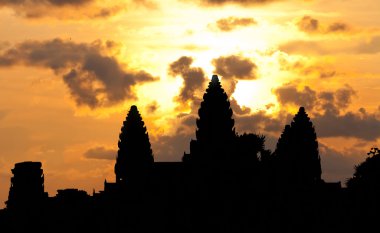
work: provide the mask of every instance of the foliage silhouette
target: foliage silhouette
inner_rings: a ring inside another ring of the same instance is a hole
[[[349,189],[367,191],[373,191],[380,192],[380,150],[377,148],[372,148],[367,154],[370,156],[366,160],[355,167],[355,172],[352,178],[347,181],[347,186]]]

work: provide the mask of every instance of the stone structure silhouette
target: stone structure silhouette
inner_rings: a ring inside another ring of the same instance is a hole
[[[11,179],[11,183],[8,200],[6,203],[8,209],[17,209],[29,207],[31,208],[35,208],[42,203],[47,199],[47,194],[44,190],[44,177],[41,162],[34,162],[28,161],[26,162],[16,163],[14,168],[12,170],[13,176]]]
[[[148,134],[141,116],[136,106],[132,106],[121,129],[118,144],[119,148],[115,166],[116,183],[104,181],[104,191],[94,192],[91,197],[84,191],[76,189],[60,189],[55,197],[49,197],[44,191],[44,177],[40,162],[29,162],[17,163],[12,171],[13,175],[6,209],[0,211],[0,232],[7,232],[128,232],[184,233],[204,232],[266,232],[271,233],[286,232],[368,232],[377,227],[377,213],[380,208],[378,184],[380,167],[379,150],[375,148],[371,150],[369,158],[357,167],[354,176],[348,183],[348,189],[341,188],[340,183],[326,183],[321,178],[321,166],[317,138],[313,125],[304,108],[300,108],[290,125],[286,125],[279,139],[274,154],[265,148],[265,136],[251,133],[239,134],[235,132],[233,115],[228,98],[215,74],[209,84],[198,112],[196,138],[190,142],[190,153],[184,155],[182,162],[154,162]]]
[[[224,159],[234,142],[236,135],[234,127],[234,121],[232,118],[232,114],[233,114],[228,97],[221,85],[217,75],[213,75],[204,95],[198,113],[199,117],[196,121],[197,128],[196,133],[196,140],[192,140],[190,146],[190,154],[185,154],[184,161],[189,160],[200,162],[207,162],[214,163]]]
[[[280,172],[279,176],[286,180],[283,180],[285,184],[290,185],[294,187],[301,188],[313,187],[321,183],[321,166],[317,138],[313,124],[305,111],[304,107],[300,107],[298,112],[293,119],[290,125],[286,125],[283,132],[278,141],[275,153],[279,160]]]
[[[136,106],[132,106],[124,122],[119,136],[117,160],[115,165],[116,183],[135,183],[144,182],[150,175],[154,161],[148,134],[143,120]]]

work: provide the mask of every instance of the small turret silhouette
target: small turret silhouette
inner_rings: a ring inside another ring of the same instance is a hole
[[[122,126],[118,144],[119,149],[115,166],[116,182],[119,183],[133,183],[143,181],[149,174],[152,168],[154,161],[148,134],[144,123],[136,106],[131,106],[130,110],[125,121],[124,121]]]
[[[275,153],[279,161],[280,169],[280,177],[285,178],[286,182],[294,185],[300,188],[305,187],[309,187],[320,183],[321,179],[321,168],[317,137],[315,131],[314,127],[303,106],[298,111],[290,125],[286,125],[284,131],[279,139]]]
[[[11,186],[9,192],[9,197],[6,203],[8,209],[14,209],[30,207],[37,208],[47,197],[47,193],[44,192],[44,177],[41,162],[34,162],[28,161],[26,162],[16,163],[14,168],[12,170],[13,176],[11,179]]]

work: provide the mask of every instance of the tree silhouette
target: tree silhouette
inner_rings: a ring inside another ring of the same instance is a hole
[[[380,191],[380,150],[377,148],[371,148],[370,152],[367,153],[369,156],[365,161],[355,167],[355,172],[352,178],[347,181],[347,187],[352,190],[375,191]]]
[[[314,127],[303,107],[301,106],[290,125],[286,125],[282,134],[278,141],[275,153],[277,157],[280,166],[279,170],[281,179],[286,179],[285,182],[289,183],[289,182],[298,187],[309,187],[318,184],[321,180],[321,169],[317,138]]]
[[[154,161],[148,134],[144,123],[136,106],[131,106],[130,110],[125,121],[123,123],[119,137],[118,147],[119,147],[115,168],[116,180],[119,183],[133,183],[143,181],[149,174],[152,168]]]

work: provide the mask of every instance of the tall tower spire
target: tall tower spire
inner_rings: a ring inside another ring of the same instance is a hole
[[[145,126],[137,107],[132,105],[126,119],[123,124],[119,138],[118,146],[119,148],[115,167],[116,181],[119,183],[131,183],[140,181],[148,175],[153,164],[153,156],[148,134]]]

